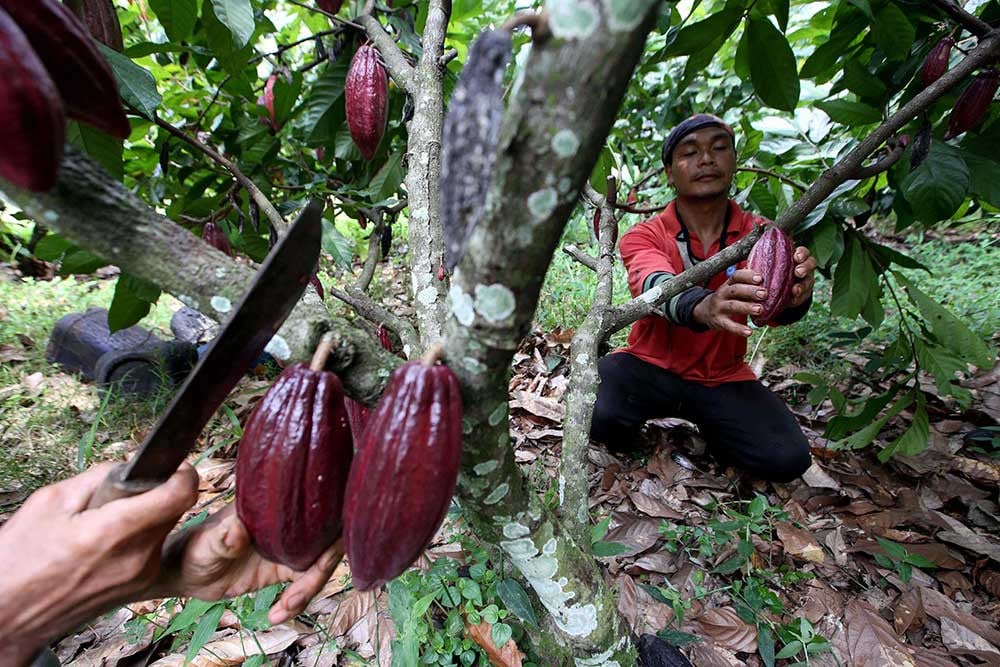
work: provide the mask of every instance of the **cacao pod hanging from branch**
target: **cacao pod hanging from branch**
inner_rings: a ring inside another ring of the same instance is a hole
[[[434,363],[441,351],[439,347],[431,350],[421,361],[408,362],[395,370],[383,395],[371,416],[351,469],[344,512],[344,537],[354,585],[359,591],[371,590],[396,577],[417,559],[434,536],[448,510],[457,479],[460,461],[462,404],[458,380],[451,369]]]
[[[366,160],[373,159],[385,132],[388,108],[388,77],[377,50],[373,46],[365,44],[361,46],[354,55],[345,82],[345,104],[346,118],[351,137]]]
[[[926,57],[923,63],[920,76],[922,82],[925,87],[930,85],[936,81],[946,72],[948,68],[951,50],[955,43],[954,39],[950,37],[945,37],[939,41]]]
[[[975,77],[958,98],[950,114],[948,129],[943,139],[947,140],[969,130],[976,128],[986,116],[995,94],[1000,86],[1000,72],[990,67]]]
[[[782,311],[791,295],[791,290],[794,280],[794,241],[783,229],[769,223],[766,230],[753,247],[747,261],[747,268],[763,276],[763,286],[767,291],[767,296],[762,305],[762,312],[751,317],[755,325],[764,326]]]
[[[224,231],[215,222],[206,222],[203,228],[202,235],[203,240],[213,247],[231,257],[235,256],[234,255],[230,242]]]
[[[371,411],[367,406],[349,397],[345,397],[345,404],[351,429],[355,443],[360,443],[367,425]],[[392,352],[392,342],[388,331],[383,325],[379,325],[375,332],[376,337],[383,349]]]
[[[237,456],[236,504],[238,516],[248,529],[258,550],[268,559],[298,570],[307,569],[324,550],[334,543],[341,532],[344,492],[353,453],[353,442],[345,410],[342,386],[336,375],[323,369],[332,345],[332,337],[323,338],[310,365],[298,363],[286,368],[258,404],[246,425]]]
[[[95,39],[110,48],[120,53],[124,50],[122,29],[113,0],[82,0],[82,18],[90,33]]]

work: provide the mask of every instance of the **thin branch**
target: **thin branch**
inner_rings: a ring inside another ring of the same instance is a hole
[[[236,164],[196,138],[164,120],[157,115],[153,119],[157,125],[174,136],[186,142],[229,171],[236,180],[250,195],[256,203],[260,210],[281,234],[286,230],[287,224],[271,202],[250,178],[246,176]]]
[[[374,224],[373,230],[369,238],[368,253],[360,275],[355,283],[355,289],[361,292],[367,292],[373,278],[380,254],[380,239],[385,224],[383,212],[379,209],[364,209],[360,212]]]
[[[420,354],[420,347],[419,338],[413,326],[403,318],[394,314],[374,301],[366,294],[352,287],[348,287],[344,290],[332,286],[329,291],[335,297],[350,306],[359,314],[374,323],[383,325],[398,335],[403,344],[408,358]]]
[[[591,255],[579,248],[574,244],[563,246],[562,251],[569,256],[584,266],[596,272],[598,267],[598,258]]]
[[[360,25],[351,21],[343,19],[336,15],[325,11],[318,7],[309,5],[299,1],[300,0],[287,0],[292,4],[300,7],[315,13],[321,14],[336,22],[353,27],[359,30],[365,29]]]
[[[458,55],[457,49],[450,49],[443,53],[438,59],[438,63],[439,67],[444,67],[451,61],[455,59]]]
[[[629,213],[633,213],[643,215],[658,213],[663,210],[664,206],[662,205],[654,205],[643,207],[636,206],[625,203],[616,203],[612,205],[614,209]]]
[[[369,13],[365,13],[356,18],[378,50],[389,74],[400,87],[412,95],[416,88],[414,67],[409,63],[404,53],[375,17]]]
[[[860,167],[851,174],[852,179],[862,180],[876,176],[888,170],[901,158],[905,151],[905,145],[898,141],[892,142],[888,151],[874,163],[870,165]]]
[[[424,32],[421,39],[422,52],[419,65],[426,75],[435,76],[440,76],[440,66],[439,62],[443,54],[447,28],[450,19],[451,7],[451,0],[431,0],[429,4],[428,13]]]
[[[504,23],[501,29],[511,33],[517,28],[523,26],[528,26],[531,30],[532,41],[537,42],[548,37],[550,33],[548,26],[548,14],[544,11],[537,11],[530,9],[526,9],[518,12]]]
[[[957,3],[952,0],[931,0],[931,2],[968,31],[976,36],[983,37],[989,34],[992,30],[991,26],[974,15],[966,11]]]
[[[763,174],[777,179],[801,191],[807,190],[807,186],[791,178],[764,168],[746,166],[737,168],[737,172],[747,172]]]

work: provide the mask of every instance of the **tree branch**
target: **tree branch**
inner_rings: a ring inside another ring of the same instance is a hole
[[[791,178],[767,169],[756,167],[748,166],[737,168],[737,172],[747,172],[763,174],[777,179],[801,191],[805,191],[808,187]]]
[[[404,347],[404,353],[407,358],[413,358],[421,353],[422,349],[416,331],[410,323],[403,318],[392,313],[374,301],[365,293],[353,287],[348,287],[344,290],[332,286],[330,291],[335,297],[350,306],[361,315],[373,323],[383,325],[398,335]]]
[[[888,170],[901,158],[905,151],[905,145],[901,142],[897,140],[890,140],[888,147],[888,151],[873,164],[860,167],[853,172],[850,177],[851,179],[864,180],[878,175]]]
[[[932,4],[936,6],[956,22],[972,34],[981,37],[988,35],[993,30],[991,26],[974,15],[968,12],[957,3],[952,0],[931,0]]]
[[[389,74],[398,85],[409,94],[413,95],[415,91],[414,67],[409,63],[405,55],[396,43],[372,14],[364,13],[356,18],[378,50]]]
[[[563,246],[562,251],[581,264],[595,272],[597,271],[599,258],[591,256],[586,252],[579,248],[574,244]]]
[[[367,292],[374,275],[380,255],[380,238],[383,231],[384,217],[380,209],[365,209],[360,212],[375,224],[369,238],[368,253],[360,274],[355,283],[355,288],[361,292]]]
[[[215,162],[229,171],[235,179],[249,194],[261,211],[279,233],[284,233],[288,225],[271,202],[250,178],[246,176],[236,164],[196,138],[169,123],[156,115],[154,122],[160,127],[176,137],[181,139],[203,153]]]
[[[800,223],[840,185],[854,176],[861,167],[864,160],[908,122],[930,107],[945,93],[957,85],[977,69],[1000,57],[1000,30],[996,30],[980,40],[976,48],[935,82],[922,90],[874,130],[849,153],[820,176],[775,222],[778,227],[791,231]],[[708,279],[723,269],[740,261],[746,257],[761,231],[756,230],[735,244],[706,260],[610,311],[606,319],[603,334],[605,338],[642,317],[656,314],[659,306],[675,295]]]

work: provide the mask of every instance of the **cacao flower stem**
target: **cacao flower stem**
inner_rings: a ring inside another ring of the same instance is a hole
[[[317,372],[323,370],[326,364],[328,358],[334,346],[332,333],[327,332],[321,339],[312,358],[310,365],[310,370]]]
[[[428,348],[421,359],[421,363],[430,368],[443,358],[444,348],[443,344],[439,343],[435,343]]]

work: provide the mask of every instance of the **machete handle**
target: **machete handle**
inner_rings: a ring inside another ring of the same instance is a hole
[[[96,509],[115,500],[129,497],[143,493],[159,485],[159,481],[126,481],[123,476],[127,470],[127,464],[121,464],[114,467],[91,498],[87,509]]]

